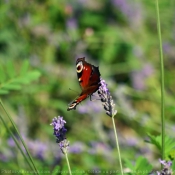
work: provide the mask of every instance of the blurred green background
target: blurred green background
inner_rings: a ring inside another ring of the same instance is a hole
[[[53,135],[53,128],[49,125],[54,117],[61,115],[66,120],[67,138],[70,142],[70,152],[69,156],[71,166],[80,170],[114,169],[118,164],[118,160],[111,118],[106,115],[99,100],[92,102],[88,99],[80,104],[75,111],[67,111],[68,104],[81,92],[77,79],[75,62],[78,57],[86,57],[87,62],[99,67],[102,77],[106,82],[116,105],[118,112],[115,118],[121,151],[122,160],[135,161],[135,157],[142,156],[146,157],[151,164],[159,164],[160,153],[153,147],[144,141],[147,137],[147,133],[160,134],[160,71],[159,48],[155,2],[151,0],[62,0],[32,0],[28,1],[0,0],[0,64],[4,74],[7,74],[6,66],[9,61],[18,73],[24,62],[29,60],[29,70],[38,70],[41,74],[40,78],[28,85],[24,85],[21,90],[0,95],[4,104],[16,123],[18,128],[31,152],[38,167],[46,166],[51,170],[57,165],[64,167],[66,163]],[[165,70],[165,103],[166,133],[170,136],[174,136],[175,94],[175,83],[174,79],[175,71],[175,0],[159,0]],[[14,169],[27,167],[21,154],[1,122],[0,133],[0,159],[2,167]],[[7,124],[11,127],[10,123],[7,119]],[[94,99],[99,99],[96,94]]]

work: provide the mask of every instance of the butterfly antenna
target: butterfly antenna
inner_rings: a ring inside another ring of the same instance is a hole
[[[70,105],[71,104],[78,98],[78,96],[74,98],[75,99],[71,101],[68,105],[69,107]]]
[[[70,88],[68,89],[74,92],[74,93],[78,94],[78,92]]]

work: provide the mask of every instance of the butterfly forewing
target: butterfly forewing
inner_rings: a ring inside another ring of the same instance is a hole
[[[91,75],[91,66],[85,62],[84,61],[84,66],[80,77],[79,73],[77,73],[77,75],[80,81],[79,82],[82,89],[84,89],[88,86],[90,77]]]
[[[93,93],[97,91],[100,85],[100,73],[98,67],[94,67],[96,66],[90,64],[85,61],[85,58],[78,58],[76,63],[77,71],[77,75],[79,83],[82,89],[82,91],[78,98],[75,99],[69,106],[67,110],[77,109],[76,108],[76,107],[80,102],[84,100],[89,96],[93,94]]]

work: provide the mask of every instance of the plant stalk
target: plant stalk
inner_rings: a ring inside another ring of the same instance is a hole
[[[164,108],[164,66],[163,53],[162,46],[161,29],[160,21],[159,10],[159,4],[158,0],[156,0],[156,4],[157,20],[157,26],[158,34],[159,42],[160,56],[161,72],[161,124],[162,140],[162,148],[161,152],[162,156],[162,160],[164,160],[165,156],[165,125]]]
[[[12,118],[11,118],[3,104],[2,100],[0,98],[0,104],[5,112],[7,116],[12,124],[12,125],[16,131],[25,149],[27,154],[28,155],[32,165],[33,165],[33,168],[36,174],[39,174],[33,160],[31,154],[30,156],[30,152],[29,152],[25,143],[16,126]]]
[[[69,173],[71,175],[72,175],[70,166],[67,153],[65,153],[65,155],[68,167]]]
[[[117,149],[119,158],[119,162],[121,171],[121,174],[123,175],[123,170],[121,158],[119,145],[118,140],[118,136],[117,135],[115,123],[114,116],[112,116],[112,120],[113,126],[115,137]]]

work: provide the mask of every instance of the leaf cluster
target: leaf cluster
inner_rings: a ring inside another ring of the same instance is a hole
[[[29,64],[28,60],[24,61],[20,67],[20,70],[15,70],[14,63],[11,61],[6,62],[6,64],[0,66],[0,94],[3,95],[7,94],[11,91],[15,90],[19,90],[23,87],[22,86],[30,83],[35,80],[36,80],[40,77],[41,73],[37,70],[28,70]]]

